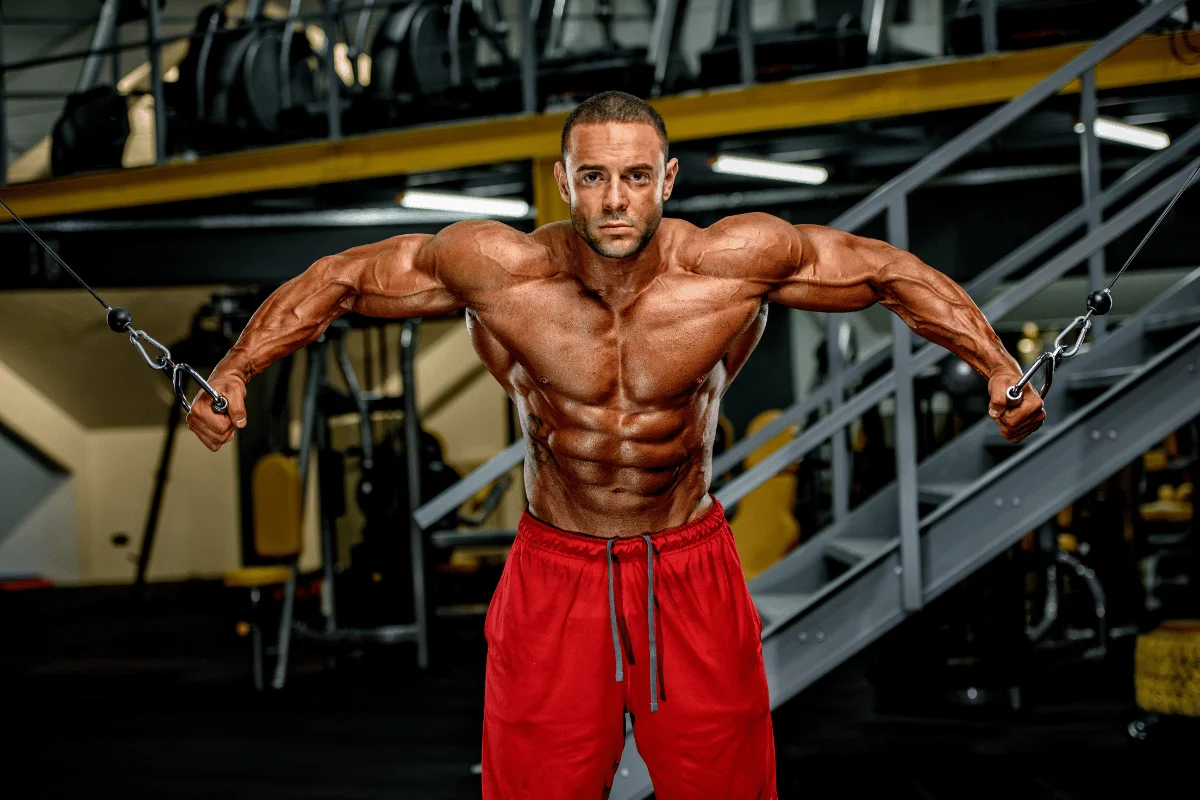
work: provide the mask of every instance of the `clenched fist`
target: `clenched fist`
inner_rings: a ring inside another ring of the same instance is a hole
[[[229,402],[225,413],[214,412],[210,398],[203,390],[193,399],[191,412],[187,416],[187,425],[211,451],[216,452],[224,444],[231,440],[236,429],[245,427],[246,423],[245,399],[246,386],[242,379],[234,375],[213,375],[209,380],[211,386]]]
[[[1030,384],[1024,387],[1021,400],[1017,401],[1010,400],[1007,395],[1008,389],[1020,379],[1021,374],[1013,372],[1001,372],[992,376],[988,383],[989,397],[989,416],[996,421],[1003,436],[1014,443],[1019,442],[1040,428],[1046,418],[1043,402],[1037,391]]]

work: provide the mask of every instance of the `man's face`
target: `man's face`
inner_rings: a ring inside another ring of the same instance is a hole
[[[661,222],[664,201],[670,197],[678,167],[676,158],[664,163],[663,143],[656,129],[648,123],[593,123],[576,125],[570,132],[565,160],[554,165],[561,193],[569,203],[574,228],[596,253],[608,258],[619,259],[635,255],[647,245]]]

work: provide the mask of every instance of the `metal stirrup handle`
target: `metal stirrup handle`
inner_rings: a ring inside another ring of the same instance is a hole
[[[1010,401],[1019,402],[1023,396],[1023,388],[1044,365],[1046,369],[1045,381],[1042,386],[1039,394],[1042,398],[1046,397],[1052,385],[1055,370],[1061,360],[1061,354],[1056,353],[1043,353],[1038,358],[1014,385],[1008,389],[1006,395]]]
[[[1042,367],[1046,366],[1046,379],[1039,394],[1042,398],[1046,397],[1052,385],[1055,371],[1064,359],[1075,357],[1091,329],[1094,310],[1089,310],[1087,314],[1076,318],[1055,338],[1053,351],[1042,353],[1022,376],[1015,385],[1009,388],[1006,394],[1010,401],[1017,402],[1022,399],[1024,387]],[[1080,329],[1072,346],[1068,347],[1064,344],[1067,338],[1076,328]]]

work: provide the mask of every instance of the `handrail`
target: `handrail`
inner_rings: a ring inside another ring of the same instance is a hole
[[[1197,157],[1098,228],[1071,245],[1025,279],[993,299],[982,311],[990,319],[996,319],[1011,311],[1083,261],[1093,252],[1106,246],[1168,202],[1200,163]],[[799,436],[732,481],[715,494],[726,507],[739,500],[770,477],[799,459],[896,389],[896,375],[894,370],[884,375]],[[927,344],[911,356],[913,373],[928,368],[949,355],[949,351],[934,344]]]
[[[1054,95],[1064,86],[1100,63],[1168,15],[1186,0],[1156,0],[1015,99],[992,112],[884,185],[831,222],[829,226],[852,232],[887,209],[890,204],[899,197],[906,196],[1043,101]]]
[[[1086,207],[1080,206],[1056,221],[965,284],[964,289],[974,298],[994,287],[1044,253],[1086,222]],[[731,469],[753,451],[828,402],[834,395],[834,384],[828,381],[815,388],[810,396],[785,409],[779,417],[753,434],[742,439],[714,459],[713,474],[718,475]],[[1108,208],[1142,185],[1166,166],[1179,159],[1200,143],[1200,123],[1175,139],[1169,147],[1155,152],[1125,172],[1096,198],[1102,209]],[[888,361],[891,352],[885,347],[847,368],[842,377],[841,387],[852,386],[864,376]]]

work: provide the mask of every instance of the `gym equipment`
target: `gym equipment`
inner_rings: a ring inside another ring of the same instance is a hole
[[[199,12],[187,55],[179,66],[179,79],[163,88],[170,117],[168,150],[214,152],[254,144],[277,142],[320,134],[324,109],[321,59],[330,57],[327,52],[314,53],[299,23],[300,1],[290,0],[286,18],[272,21],[264,15],[265,0],[250,0],[237,26],[229,28],[228,0],[205,6]]]
[[[288,138],[302,133],[310,118],[309,106],[317,100],[318,73],[308,61],[314,55],[303,32],[295,28],[301,0],[290,0],[287,18],[277,26],[262,26],[264,0],[250,0],[241,25],[226,43],[213,73],[212,94],[206,98],[207,120],[229,136],[236,136],[238,145],[250,141]],[[210,91],[206,82],[204,93]]]
[[[1141,9],[1142,4],[1134,0],[1017,0],[998,4],[995,12],[997,45],[1000,50],[1014,50],[1048,46],[1074,41],[1098,39]],[[976,54],[984,50],[982,18],[977,0],[961,0],[947,22],[947,47],[952,54]]]
[[[1157,630],[1138,636],[1135,653],[1135,693],[1137,705],[1144,711],[1156,714],[1200,717],[1200,620],[1165,621]],[[1130,733],[1137,738],[1144,738],[1145,724],[1138,728],[1131,722]]]
[[[54,176],[62,176],[90,170],[120,168],[125,147],[130,131],[127,99],[110,86],[98,86],[68,96],[62,116],[55,122],[51,139],[51,169]]]
[[[750,9],[748,0],[721,0],[717,10],[717,32],[712,48],[700,54],[699,83],[705,87],[776,81],[807,74],[859,68],[882,59],[886,42],[884,31],[888,11],[885,0],[844,0],[837,2],[823,0],[815,5],[819,16],[815,21],[794,23],[789,26],[763,30],[750,30]]]
[[[542,105],[565,101],[577,102],[595,93],[616,87],[641,97],[658,96],[667,91],[681,91],[694,86],[694,80],[678,50],[679,40],[677,33],[686,3],[679,0],[663,0],[645,3],[649,25],[649,41],[647,46],[627,47],[618,42],[612,33],[616,5],[610,0],[598,0],[590,11],[602,32],[603,44],[589,50],[570,52],[563,44],[565,21],[574,7],[570,0],[533,0],[531,12],[536,24],[539,57],[537,83]]]
[[[125,145],[130,133],[127,99],[112,86],[95,86],[106,55],[100,51],[114,44],[116,32],[121,24],[145,18],[148,10],[137,0],[103,0],[89,48],[91,52],[84,62],[74,90],[67,98],[63,112],[54,125],[51,137],[51,170],[53,175],[62,176],[89,170],[121,168]],[[160,8],[166,0],[158,0]]]
[[[314,449],[317,455],[322,563],[320,623],[317,627],[294,621],[295,577],[287,584],[279,637],[279,657],[272,683],[277,690],[285,686],[291,635],[324,644],[417,644],[420,667],[428,666],[428,567],[425,536],[412,520],[411,510],[459,478],[441,459],[441,445],[433,435],[421,430],[416,407],[414,357],[419,320],[404,321],[400,352],[403,394],[397,398],[364,391],[345,348],[345,337],[357,315],[336,319],[308,349],[308,365],[303,402],[299,462],[304,477]],[[351,567],[343,572],[338,566],[336,521],[346,512],[344,455],[332,449],[328,420],[332,415],[357,414],[360,428],[360,464],[363,472],[355,495],[367,516],[362,544],[352,549]],[[374,441],[371,416],[375,411],[403,412],[402,444]],[[445,524],[478,524],[493,509],[507,485],[491,489],[488,502],[475,518],[451,512],[444,519]],[[332,345],[346,393],[327,382],[327,363]],[[340,605],[348,596],[353,602],[350,615]],[[353,616],[353,624],[345,624],[345,617]]]
[[[363,94],[368,117],[378,124],[446,118],[468,111],[473,114],[518,110],[511,90],[518,80],[515,64],[508,54],[502,27],[480,15],[471,3],[461,0],[416,0],[390,10],[379,26],[371,45],[371,79]],[[490,67],[479,60],[478,42],[486,42],[499,63]],[[367,25],[361,15],[355,37],[355,49],[361,49]],[[491,19],[500,19],[496,0],[492,0]],[[500,83],[507,85],[509,91],[501,90]]]
[[[777,474],[740,500],[729,523],[732,530],[745,576],[748,581],[778,561],[799,543],[800,527],[795,517],[798,466],[794,465]],[[745,459],[744,466],[749,468],[760,462],[791,440],[798,432],[799,425],[792,425],[755,450]],[[747,426],[746,435],[750,437],[782,415],[780,410],[768,410],[756,415]]]
[[[1042,570],[1042,589],[1044,595],[1040,620],[1035,624],[1026,624],[1026,636],[1037,648],[1059,650],[1076,646],[1079,641],[1087,645],[1082,654],[1083,660],[1102,660],[1107,654],[1109,625],[1106,594],[1093,569],[1080,559],[1086,555],[1086,547],[1081,545],[1073,534],[1065,533],[1055,535],[1051,524],[1041,526],[1038,532],[1038,550],[1044,563]],[[1061,611],[1067,606],[1071,596],[1079,594],[1079,584],[1083,587],[1084,599],[1092,613],[1091,627],[1077,626],[1063,622]],[[1053,630],[1057,630],[1057,637],[1047,636]]]
[[[283,560],[280,564],[243,567],[226,572],[224,582],[227,587],[249,588],[250,592],[251,620],[238,623],[238,633],[251,636],[253,677],[256,691],[263,691],[264,659],[261,625],[258,615],[262,589],[271,586],[287,585],[286,602],[290,602],[295,586],[295,564],[301,555],[303,542],[302,531],[303,524],[302,473],[295,460],[281,453],[272,453],[263,457],[254,468],[252,483],[255,551],[258,555]]]

